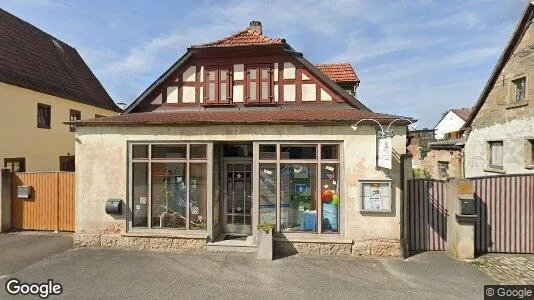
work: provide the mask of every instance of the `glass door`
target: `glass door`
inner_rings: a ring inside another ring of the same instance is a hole
[[[250,235],[252,231],[252,161],[242,160],[225,161],[224,165],[225,181],[224,187],[225,209],[225,232],[230,234],[243,235]]]

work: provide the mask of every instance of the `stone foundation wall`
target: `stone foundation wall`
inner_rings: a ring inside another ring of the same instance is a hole
[[[301,242],[279,241],[274,241],[274,248],[275,254],[284,256],[297,254],[326,255],[357,256],[369,256],[396,257],[400,256],[400,242],[397,240],[367,240],[351,243],[315,242]]]
[[[169,237],[130,236],[116,235],[84,234],[74,234],[74,247],[103,247],[118,248],[141,249],[163,250],[182,251],[206,251],[206,238],[191,238]]]

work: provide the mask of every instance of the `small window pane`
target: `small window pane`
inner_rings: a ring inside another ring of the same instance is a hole
[[[317,158],[316,153],[316,146],[304,146],[306,145],[300,146],[294,146],[282,145],[281,148],[280,159],[315,159]]]
[[[281,223],[280,225],[282,232],[297,232],[301,231],[312,232],[317,232],[317,207],[318,203],[317,198],[317,164],[299,164],[280,164],[280,199],[281,203],[280,212]]]
[[[186,145],[156,145],[152,146],[152,158],[157,159],[163,159],[165,158],[170,159],[185,159],[186,157]]]
[[[269,90],[268,92],[269,83],[267,82],[262,82],[261,85],[262,89],[261,90],[261,99],[268,99],[269,97]]]
[[[207,230],[207,165],[204,163],[191,163],[190,166],[189,192],[190,204],[190,229],[197,230]]]
[[[321,181],[321,190],[322,214],[322,228],[323,232],[339,232],[339,207],[340,203],[339,184],[339,164],[327,164],[322,164]]]
[[[522,78],[512,81],[515,86],[515,95],[516,101],[521,101],[525,99],[525,94],[526,78]]]
[[[220,72],[220,76],[219,80],[221,81],[225,81],[227,78],[227,71],[225,70],[221,70]]]
[[[133,158],[136,159],[144,159],[148,158],[148,145],[132,145],[133,154]]]
[[[259,158],[262,159],[276,159],[276,145],[259,145]]]
[[[502,141],[499,141],[495,142],[490,142],[490,165],[496,167],[502,167],[503,165],[503,143]]]
[[[208,74],[208,79],[211,81],[215,80],[215,71],[209,71]]]
[[[534,140],[529,140],[530,150],[531,155],[531,159],[530,164],[534,164]]]
[[[260,164],[259,167],[260,172],[259,181],[259,192],[260,196],[259,205],[259,222],[265,224],[276,224],[276,219],[277,185],[277,169],[276,164]]]
[[[200,144],[194,145],[194,144],[190,146],[190,158],[193,159],[205,159],[206,157],[206,145],[202,144]]]
[[[321,158],[324,159],[339,159],[339,145],[322,145],[321,148]]]
[[[221,82],[220,85],[220,95],[219,95],[221,102],[225,102],[227,99],[227,84],[225,82]]]
[[[256,78],[256,69],[250,69],[249,71],[250,75],[249,73],[249,78],[255,80]]]
[[[215,92],[216,84],[214,83],[209,83],[208,88],[208,96],[209,100],[215,100]]]
[[[255,82],[250,82],[249,85],[249,96],[251,101],[255,101],[257,99],[256,95],[257,91],[256,89],[257,87],[257,83]]]
[[[151,179],[152,185],[152,218],[151,222],[153,228],[185,228],[186,206],[187,197],[186,180],[186,163],[152,163],[152,175]]]
[[[261,74],[263,80],[269,79],[269,70],[267,69],[262,69],[261,72],[262,76]]]
[[[142,163],[134,162],[132,169],[132,194],[133,198],[132,213],[132,227],[148,227],[148,163]]]

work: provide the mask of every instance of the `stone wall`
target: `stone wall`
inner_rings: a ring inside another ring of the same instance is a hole
[[[500,73],[485,102],[472,123],[472,129],[468,134],[465,148],[466,172],[466,177],[506,174],[518,174],[533,173],[533,169],[528,168],[528,162],[525,162],[525,153],[526,149],[525,140],[534,136],[534,25],[530,24],[521,41],[514,51],[506,65]],[[504,167],[501,173],[492,172],[488,167],[488,141],[498,141],[503,140],[504,148]],[[526,98],[522,101],[515,101],[515,87],[512,81],[526,76]]]
[[[462,171],[462,149],[430,149],[430,150],[423,159],[420,157],[420,153],[413,157],[412,165],[415,170],[415,168],[428,171],[432,179],[447,179],[445,178],[440,178],[438,170],[438,162],[449,162],[449,178],[460,178],[463,176]]]

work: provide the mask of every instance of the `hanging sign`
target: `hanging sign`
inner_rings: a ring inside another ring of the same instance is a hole
[[[383,168],[388,169],[392,169],[392,137],[388,136],[379,136],[378,139],[377,162],[377,166]]]

